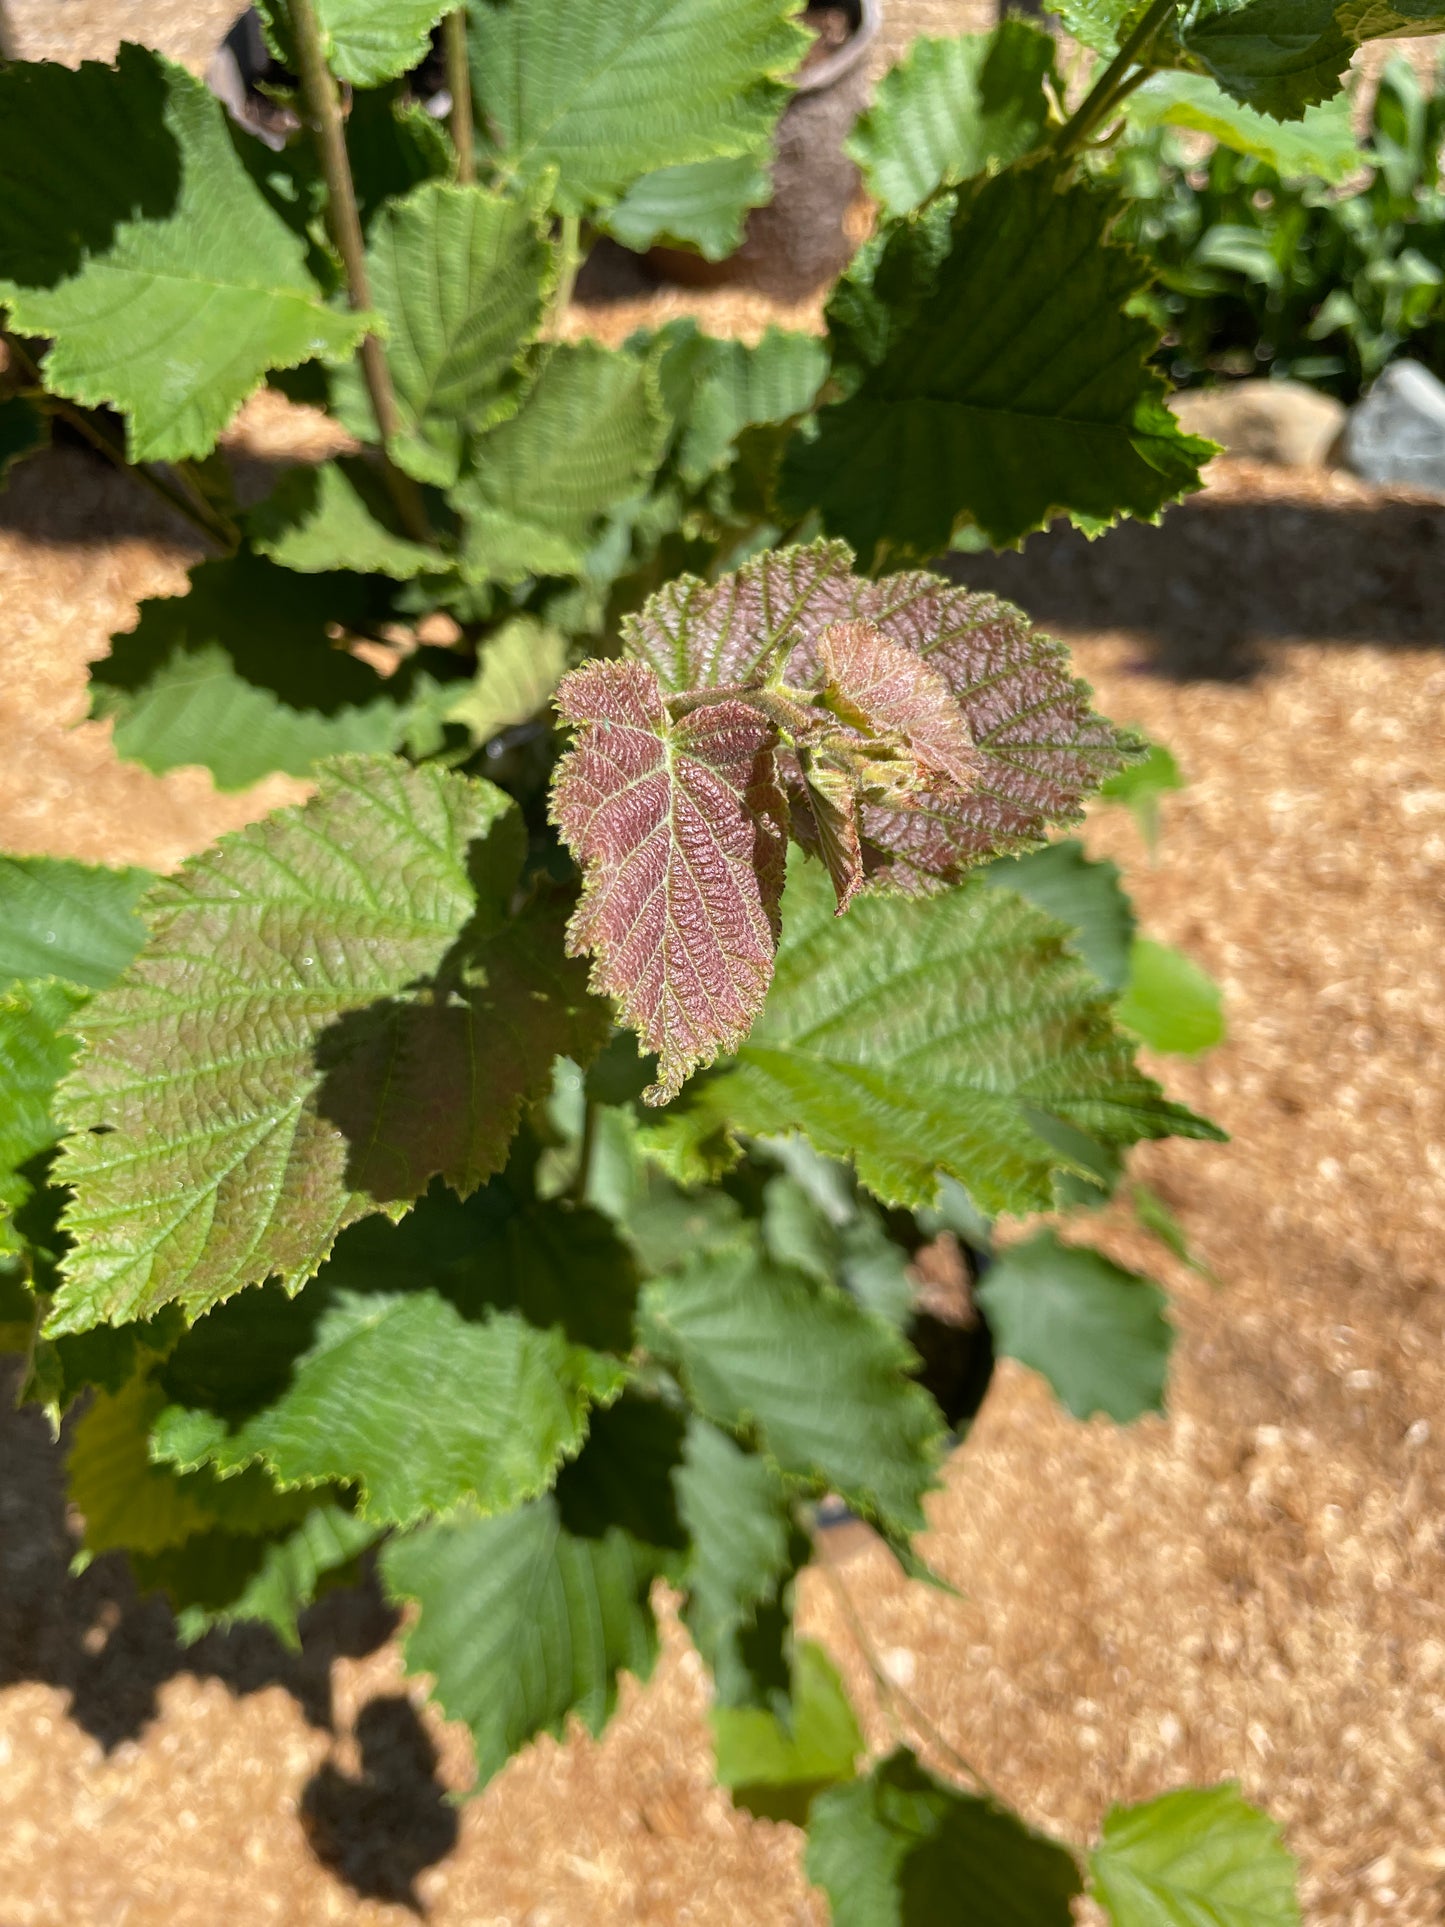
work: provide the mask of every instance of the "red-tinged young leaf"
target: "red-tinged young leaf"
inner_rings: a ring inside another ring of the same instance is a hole
[[[824,631],[819,651],[825,701],[844,721],[871,737],[897,737],[924,771],[968,791],[982,767],[962,711],[947,681],[914,650],[892,640],[869,621],[853,621],[832,625]]]
[[[939,722],[930,740],[933,756],[949,755],[958,769],[965,739],[973,750],[971,785],[966,791],[955,777],[900,801],[863,801],[862,853],[867,879],[915,893],[954,881],[979,860],[1035,845],[1051,823],[1078,821],[1082,798],[1124,763],[1129,740],[1090,709],[1088,687],[1070,675],[1064,647],[1034,630],[1019,610],[924,572],[905,572],[870,582],[851,573],[852,553],[838,542],[767,553],[714,584],[683,576],[669,585],[623,625],[627,649],[651,665],[669,695],[710,687],[758,687],[775,670],[791,690],[822,690],[827,673],[822,654],[825,631],[862,622],[917,660],[949,690],[959,729]],[[810,847],[819,848],[808,790],[796,759],[783,759],[795,834]]]
[[[565,677],[556,696],[560,716],[578,729],[577,741],[558,767],[552,802],[553,819],[584,870],[584,892],[569,928],[569,952],[593,955],[592,990],[616,998],[620,1016],[659,1057],[658,1081],[643,1095],[652,1104],[674,1097],[689,1072],[742,1042],[761,1006],[773,972],[786,846],[786,806],[777,778],[774,726],[745,702],[723,700],[672,718],[657,673],[646,663],[592,661]]]
[[[855,776],[825,755],[803,753],[798,759],[806,792],[806,823],[795,806],[792,814],[794,834],[802,834],[810,847],[815,847],[827,868],[837,896],[837,915],[843,915],[866,880],[860,844],[859,803]]]

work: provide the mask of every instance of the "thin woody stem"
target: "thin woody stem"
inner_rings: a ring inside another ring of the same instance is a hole
[[[456,178],[459,184],[469,185],[475,182],[475,152],[472,96],[467,41],[466,9],[458,7],[444,18],[444,40],[447,83],[452,102],[449,125],[456,157]]]
[[[363,313],[373,306],[364,241],[345,139],[339,92],[326,60],[313,0],[290,0],[290,14],[303,92],[326,183],[329,227],[343,264],[351,309]],[[434,541],[419,488],[413,479],[396,467],[384,450],[401,432],[402,424],[390,372],[379,337],[369,332],[361,341],[358,357],[383,449],[382,464],[387,486],[406,534],[427,545]]]
[[[1074,114],[1059,131],[1054,143],[1056,154],[1064,156],[1081,146],[1137,81],[1126,79],[1130,68],[1144,59],[1156,34],[1177,7],[1177,0],[1154,0]]]

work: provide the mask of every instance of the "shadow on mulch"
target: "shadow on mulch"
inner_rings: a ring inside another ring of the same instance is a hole
[[[1135,633],[1150,649],[1146,666],[1173,679],[1241,680],[1263,667],[1262,644],[1289,638],[1427,648],[1445,645],[1445,504],[1383,500],[1375,504],[1245,500],[1204,494],[1167,513],[1158,527],[1126,521],[1095,542],[1061,525],[1028,539],[1021,553],[951,556],[941,565],[956,581],[1015,601],[1039,624],[1072,631],[1105,629]]]
[[[216,1678],[237,1696],[279,1685],[291,1694],[310,1725],[334,1732],[331,1664],[371,1653],[393,1636],[399,1620],[369,1572],[362,1584],[330,1593],[301,1617],[301,1651],[291,1652],[265,1627],[254,1626],[213,1633],[187,1647],[178,1642],[170,1609],[162,1599],[138,1597],[122,1554],[104,1555],[77,1576],[69,1570],[78,1542],[66,1519],[62,1442],[56,1445],[37,1409],[14,1410],[16,1360],[0,1360],[0,1687],[39,1680],[68,1694],[70,1718],[109,1750],[139,1734],[158,1711],[157,1689],[177,1674]],[[362,1896],[416,1906],[414,1878],[455,1846],[458,1824],[437,1774],[437,1753],[408,1699],[380,1695],[361,1710],[353,1730],[361,1751],[361,1773],[353,1779],[328,1761],[311,1778],[302,1797],[302,1822],[317,1857]]]

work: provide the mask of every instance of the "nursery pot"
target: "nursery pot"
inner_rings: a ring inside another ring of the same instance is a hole
[[[713,263],[687,250],[665,247],[652,248],[647,258],[658,277],[691,286],[749,285],[783,300],[797,299],[834,279],[854,250],[845,228],[845,217],[858,192],[860,175],[842,146],[866,98],[868,82],[866,55],[881,26],[883,0],[828,0],[805,10],[801,21],[818,35],[793,80],[797,91],[781,117],[776,137],[772,200],[749,214],[742,246],[729,258]]]

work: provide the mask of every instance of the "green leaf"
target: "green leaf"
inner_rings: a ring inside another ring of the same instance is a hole
[[[830,321],[847,321],[849,350],[867,355],[868,365],[852,394],[828,407],[789,446],[779,486],[786,514],[818,509],[828,532],[840,535],[870,564],[938,554],[970,516],[995,547],[1007,546],[1064,512],[1095,529],[1126,514],[1148,520],[1193,487],[1213,445],[1183,434],[1164,403],[1164,383],[1149,363],[1158,341],[1152,325],[1125,310],[1148,279],[1141,260],[1107,240],[1115,208],[1088,185],[1064,186],[1054,165],[1039,163],[968,183],[959,192],[945,254],[911,291],[902,313],[870,348],[848,320],[856,280],[885,285],[901,249],[911,277],[934,230],[894,229],[852,269],[830,304]]]
[[[1043,82],[1054,77],[1054,44],[1048,32],[1020,18],[1008,18],[987,34],[966,34],[947,39],[920,38],[880,82],[872,104],[858,121],[846,147],[887,216],[906,214],[940,188],[1022,158],[1038,144],[1050,111]]]
[[[1047,1229],[998,1255],[975,1290],[1000,1352],[1043,1374],[1072,1416],[1083,1420],[1100,1411],[1119,1423],[1128,1423],[1149,1411],[1163,1411],[1168,1362],[1173,1340],[1164,1294],[1149,1280],[1120,1268],[1094,1250],[1064,1245]]]
[[[116,752],[160,774],[184,765],[204,765],[221,789],[243,789],[274,770],[307,777],[320,759],[348,751],[383,751],[404,742],[418,712],[434,702],[434,684],[414,657],[383,682],[368,665],[333,645],[331,625],[364,625],[372,609],[372,589],[359,577],[344,575],[301,577],[244,548],[234,556],[192,568],[188,595],[145,599],[136,628],[113,639],[111,655],[91,667],[92,716],[114,720]]]
[[[314,466],[298,465],[287,470],[269,497],[247,513],[246,526],[255,549],[287,571],[308,574],[348,571],[408,580],[439,566],[439,552],[402,534],[379,470],[364,458],[341,458]]]
[[[638,490],[657,466],[666,433],[652,368],[632,356],[587,342],[554,347],[519,411],[474,443],[471,465],[450,497],[464,521],[462,560],[472,579],[516,583],[528,575],[581,573],[589,541],[602,514]]]
[[[793,1521],[787,1486],[769,1460],[747,1451],[718,1428],[694,1416],[687,1429],[683,1463],[674,1475],[678,1509],[692,1547],[683,1578],[687,1593],[682,1614],[696,1645],[713,1676],[717,1701],[724,1706],[760,1706],[786,1712],[790,1691],[791,1591],[796,1572],[809,1559],[810,1543]]]
[[[689,394],[680,411],[677,467],[684,481],[696,486],[726,461],[738,436],[749,426],[785,421],[809,409],[828,371],[826,347],[816,338],[769,326],[757,344],[699,335],[692,362]]]
[[[1113,56],[1121,37],[1121,30],[1137,11],[1137,0],[1054,0],[1047,10],[1059,17],[1070,36],[1095,53]]]
[[[441,0],[312,0],[327,64],[338,78],[364,88],[375,87],[416,67],[428,53],[431,29],[447,9]],[[261,10],[271,30],[274,45],[284,54],[292,43],[287,0],[262,0]]]
[[[904,1748],[879,1763],[868,1777],[832,1789],[815,1800],[809,1821],[806,1866],[809,1879],[828,1893],[834,1927],[1070,1927],[1072,1901],[1082,1889],[1073,1857],[1064,1846],[1027,1828],[1018,1815],[938,1781]]]
[[[49,446],[50,428],[46,415],[24,396],[0,397],[0,487],[4,486],[11,468],[29,455]]]
[[[765,149],[659,168],[638,177],[614,204],[599,216],[599,226],[625,247],[640,253],[660,244],[695,248],[708,261],[721,261],[741,247],[747,212],[769,201],[773,188]]]
[[[1130,1204],[1140,1225],[1160,1241],[1173,1256],[1200,1275],[1218,1282],[1210,1267],[1195,1254],[1177,1217],[1159,1195],[1136,1180],[1130,1186]]]
[[[597,1735],[615,1710],[619,1670],[647,1679],[657,1651],[657,1632],[648,1601],[653,1579],[671,1564],[676,1521],[658,1517],[653,1540],[635,1534],[635,1486],[619,1494],[593,1482],[589,1458],[607,1455],[607,1446],[591,1446],[563,1474],[556,1493],[489,1520],[462,1514],[392,1541],[382,1555],[382,1574],[391,1597],[420,1608],[402,1643],[408,1672],[429,1672],[435,1679],[434,1696],[448,1717],[464,1721],[472,1733],[478,1786],[492,1777],[513,1753],[542,1731],[561,1737],[572,1715]],[[568,1523],[573,1494],[581,1486],[592,1501],[580,1520]],[[608,1501],[619,1496],[625,1504],[619,1519]]]
[[[521,614],[504,623],[480,644],[480,661],[475,677],[448,706],[445,719],[465,725],[477,743],[484,743],[503,730],[531,719],[546,707],[567,665],[567,642],[561,632],[531,616]]]
[[[176,1546],[193,1534],[219,1526],[241,1534],[266,1532],[291,1525],[312,1503],[308,1495],[278,1494],[263,1472],[253,1469],[223,1481],[208,1470],[186,1473],[150,1462],[150,1430],[165,1401],[160,1387],[138,1376],[116,1394],[97,1390],[75,1428],[68,1460],[68,1493],[84,1518],[83,1547],[93,1555],[120,1547],[148,1554]]]
[[[0,298],[9,308],[9,326],[23,333],[54,338],[43,367],[48,388],[85,405],[109,404],[126,415],[131,460],[171,460],[204,455],[268,370],[349,356],[366,325],[365,317],[329,308],[307,269],[303,242],[257,190],[231,142],[225,112],[199,79],[144,48],[122,45],[115,68],[13,64],[0,73]]]
[[[552,277],[552,252],[538,231],[535,212],[527,203],[502,197],[479,187],[432,182],[383,207],[369,236],[368,259],[372,298],[386,325],[386,351],[404,429],[389,447],[393,460],[421,481],[446,486],[457,481],[465,432],[481,430],[514,410],[520,397],[522,355],[540,325]],[[376,439],[375,421],[355,363],[339,372],[333,383],[335,411],[344,424],[363,439]]]
[[[1300,120],[1308,108],[1334,96],[1358,40],[1369,36],[1353,31],[1349,21],[1379,18],[1381,24],[1372,31],[1386,33],[1402,29],[1388,22],[1396,10],[1376,0],[1353,6],[1334,0],[1201,0],[1177,36],[1185,54],[1237,100],[1281,120]]]
[[[1237,1786],[1227,1783],[1213,1788],[1181,1790],[1134,1807],[1114,1807],[1105,1818],[1101,1841],[1089,1856],[1096,1896],[1115,1927],[1239,1927],[1298,1927],[1300,1915],[1295,1886],[1296,1867],[1273,1822],[1243,1800]]]
[[[164,1591],[176,1615],[180,1643],[190,1644],[212,1630],[228,1628],[245,1621],[268,1624],[286,1646],[300,1651],[297,1617],[330,1580],[345,1579],[358,1555],[377,1539],[377,1528],[340,1506],[318,1499],[291,1529],[274,1538],[216,1530],[201,1532],[155,1553],[131,1553],[131,1569],[141,1591]]]
[[[1206,75],[1175,71],[1156,73],[1128,97],[1125,110],[1131,125],[1142,132],[1164,126],[1190,129],[1210,136],[1224,146],[1262,161],[1285,178],[1316,178],[1335,185],[1365,166],[1365,158],[1354,137],[1349,99],[1341,94],[1307,111],[1299,121],[1282,122],[1234,100]]]
[[[340,1481],[359,1485],[361,1516],[378,1524],[406,1524],[465,1503],[484,1513],[506,1509],[548,1488],[562,1459],[579,1451],[591,1403],[617,1396],[625,1375],[636,1272],[629,1252],[604,1220],[586,1209],[528,1204],[499,1180],[464,1203],[434,1189],[399,1227],[374,1219],[348,1229],[308,1290],[288,1302],[276,1288],[242,1294],[196,1324],[167,1360],[160,1379],[173,1403],[156,1425],[153,1453],[188,1470],[204,1462],[226,1474],[259,1460],[282,1487]]]
[[[981,872],[981,879],[992,886],[1015,891],[1073,930],[1073,946],[1100,983],[1111,992],[1121,991],[1129,979],[1135,919],[1131,902],[1122,887],[1118,868],[1111,860],[1089,860],[1079,840],[1066,839],[1020,857],[998,859]]]
[[[801,1128],[818,1150],[854,1160],[861,1181],[885,1202],[921,1207],[934,1201],[940,1171],[959,1180],[985,1214],[1051,1209],[1053,1171],[1070,1163],[1038,1130],[1034,1118],[1056,1119],[1111,1145],[1170,1135],[1219,1137],[1215,1128],[1168,1101],[1134,1065],[1132,1047],[1114,1026],[1108,1002],[1081,963],[1066,952],[1062,927],[1013,894],[973,883],[921,901],[868,897],[835,921],[832,889],[821,868],[793,861],[783,908],[783,933],[768,1001],[731,1067],[696,1081],[676,1111],[695,1142],[728,1129],[764,1136]]]
[[[724,157],[755,156],[769,140],[787,94],[779,83],[791,74],[810,43],[790,18],[794,0],[613,0],[605,7],[576,8],[563,0],[481,0],[469,10],[473,83],[479,106],[492,130],[502,179],[529,184],[555,168],[554,203],[563,214],[580,214],[615,201],[639,178],[657,169]]]
[[[1144,757],[1127,764],[1100,784],[1099,795],[1102,800],[1122,804],[1131,811],[1152,855],[1156,849],[1159,829],[1159,800],[1163,795],[1186,788],[1187,783],[1174,756],[1164,744],[1146,743]]]
[[[0,979],[51,976],[91,988],[103,988],[125,967],[142,943],[145,932],[135,910],[154,877],[141,868],[112,869],[52,858],[0,856]]]
[[[865,1742],[841,1679],[824,1650],[813,1641],[799,1643],[793,1674],[792,1696],[785,1716],[758,1708],[718,1706],[710,1712],[719,1782],[730,1789],[734,1803],[761,1817],[805,1826],[812,1803],[828,1789],[850,1779]]]
[[[226,837],[154,888],[147,945],[123,978],[88,1004],[78,1027],[86,1045],[56,1105],[70,1130],[55,1176],[75,1189],[64,1223],[75,1242],[50,1326],[57,1333],[142,1315],[177,1301],[191,1318],[273,1272],[293,1291],[315,1272],[343,1226],[379,1210],[397,1219],[437,1173],[465,1193],[503,1165],[524,1102],[544,1094],[559,1051],[585,1061],[606,1035],[606,1008],[587,999],[580,971],[561,957],[561,911],[544,902],[508,915],[525,848],[517,811],[494,787],[391,759],[343,758],[322,767],[314,800]]]
[[[942,1422],[935,1403],[909,1375],[917,1359],[898,1333],[838,1289],[764,1259],[751,1244],[702,1254],[684,1269],[646,1286],[643,1300],[649,1348],[675,1363],[694,1407],[706,1418],[727,1429],[754,1429],[764,1449],[783,1471],[833,1491],[898,1536],[924,1529],[923,1496],[935,1486],[944,1444]]]
[[[87,999],[84,989],[51,978],[25,982],[14,982],[0,989],[0,1250],[6,1241],[5,1214],[17,1211],[32,1194],[32,1184],[20,1169],[56,1142],[60,1131],[52,1115],[57,1084],[71,1064],[76,1044],[62,1029]]]
[[[1220,990],[1210,977],[1184,953],[1150,939],[1136,937],[1131,947],[1129,980],[1115,1011],[1117,1020],[1156,1051],[1195,1055],[1218,1044],[1226,1035]]]

